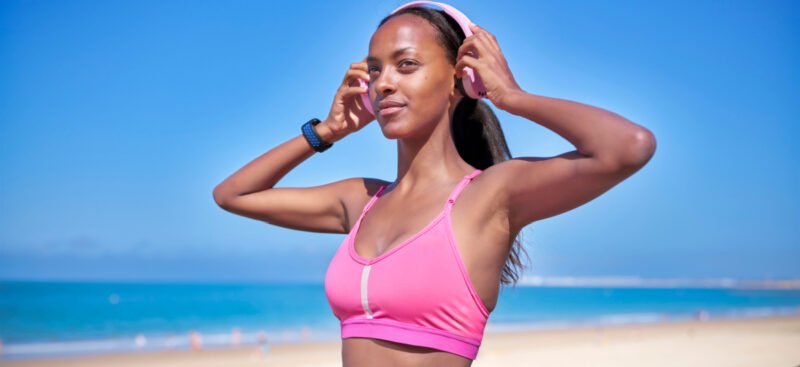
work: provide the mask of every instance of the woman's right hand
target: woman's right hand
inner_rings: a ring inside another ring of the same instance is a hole
[[[317,126],[325,125],[324,129],[328,129],[333,139],[330,142],[336,141],[353,132],[359,130],[376,118],[363,104],[360,94],[368,92],[368,88],[362,88],[359,84],[359,79],[363,79],[368,82],[369,76],[365,57],[361,62],[356,63],[352,63],[347,71],[343,80],[335,95],[333,103],[328,117],[321,123]]]

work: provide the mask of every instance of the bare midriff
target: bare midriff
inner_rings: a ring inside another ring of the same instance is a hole
[[[342,355],[343,367],[370,367],[375,366],[398,367],[425,367],[429,366],[450,367],[468,367],[472,365],[472,360],[455,354],[430,348],[397,343],[379,339],[365,338],[354,338],[342,339]]]

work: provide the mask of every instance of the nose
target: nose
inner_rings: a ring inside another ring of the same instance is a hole
[[[384,70],[380,75],[370,81],[370,83],[374,88],[375,92],[378,97],[382,97],[389,94],[393,93],[396,89],[396,79],[392,72],[388,70]]]

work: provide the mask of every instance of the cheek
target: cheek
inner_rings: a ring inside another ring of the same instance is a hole
[[[428,75],[422,77],[415,94],[415,104],[414,109],[421,113],[428,115],[438,114],[447,109],[449,101],[450,87],[447,81],[438,76]]]
[[[412,88],[415,102],[420,103],[424,106],[419,106],[417,107],[426,108],[436,106],[442,102],[446,102],[449,98],[449,90],[447,81],[436,75],[426,74],[419,77],[412,81],[410,87]]]

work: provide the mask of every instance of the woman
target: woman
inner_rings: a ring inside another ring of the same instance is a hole
[[[324,289],[335,314],[342,322],[342,355],[344,366],[469,366],[476,357],[487,319],[496,305],[500,284],[515,284],[521,264],[519,254],[523,248],[516,235],[528,224],[568,211],[594,199],[644,166],[655,152],[655,137],[646,129],[608,111],[574,102],[526,93],[517,85],[493,34],[473,24],[468,38],[445,12],[421,6],[400,10],[383,19],[370,41],[369,56],[349,67],[326,119],[313,126],[313,133],[294,137],[247,164],[215,188],[214,199],[224,210],[284,227],[315,232],[348,234],[328,267]],[[272,188],[287,173],[310,156],[366,126],[376,118],[384,136],[398,142],[397,178],[392,182],[370,178],[350,178],[311,188]],[[460,84],[463,68],[472,67],[482,80],[489,100],[498,108],[547,127],[574,144],[578,149],[549,158],[519,157],[511,159],[499,123],[486,102],[469,98]],[[368,92],[375,116],[365,109],[358,94]],[[367,90],[358,86],[358,79],[370,81]]]

